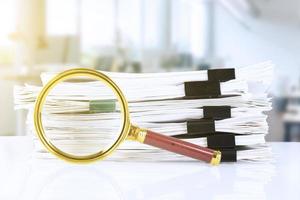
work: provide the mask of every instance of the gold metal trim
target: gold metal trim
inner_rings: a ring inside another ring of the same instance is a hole
[[[219,151],[214,151],[213,154],[213,156],[211,160],[210,164],[215,165],[219,165],[221,160],[221,152]]]
[[[76,68],[69,70],[65,71],[59,74],[52,79],[45,85],[37,98],[35,105],[34,112],[34,124],[38,137],[45,147],[52,153],[56,156],[64,160],[77,163],[87,163],[104,158],[113,152],[117,148],[119,144],[127,138],[131,126],[130,122],[128,105],[124,95],[120,89],[109,77],[102,73],[98,71],[90,69],[84,68]],[[60,150],[56,146],[51,143],[45,134],[43,127],[42,118],[41,112],[47,96],[51,90],[58,84],[63,81],[70,78],[78,77],[79,76],[83,76],[93,78],[103,82],[113,90],[117,98],[121,105],[121,110],[123,121],[123,123],[120,135],[114,144],[109,148],[103,151],[98,152],[90,155],[84,156],[78,156],[70,154]]]
[[[145,138],[147,134],[147,130],[146,129],[142,129],[136,126],[131,125],[131,127],[127,138],[128,140],[132,140],[137,141],[141,143],[144,143]]]

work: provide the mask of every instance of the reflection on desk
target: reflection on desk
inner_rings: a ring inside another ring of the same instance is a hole
[[[298,188],[300,184],[300,159],[295,152],[300,152],[300,143],[271,143],[275,157],[274,163],[230,163],[222,164],[217,167],[212,167],[206,164],[197,162],[162,162],[158,163],[150,162],[112,162],[104,161],[88,165],[74,165],[58,160],[35,160],[30,157],[32,149],[31,140],[24,137],[0,137],[0,189],[0,199],[28,199],[32,200],[39,199],[59,200],[72,199],[166,199],[283,199],[300,199]]]

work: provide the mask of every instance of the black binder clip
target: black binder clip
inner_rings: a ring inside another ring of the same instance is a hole
[[[235,69],[233,68],[228,68],[224,69],[209,69],[208,72],[208,80],[211,81],[217,81],[224,82],[235,79]]]
[[[193,81],[191,82],[185,82],[184,85],[185,93],[185,97],[190,98],[206,98],[217,97],[221,95],[220,82],[216,81]]]
[[[229,106],[204,106],[203,109],[203,118],[210,118],[218,120],[224,119],[231,118],[231,107]]]
[[[213,149],[228,148],[234,148],[236,146],[235,139],[235,135],[231,133],[220,132],[218,133],[213,135],[207,136],[207,145],[208,147]]]
[[[215,121],[212,119],[200,119],[202,120],[187,121],[187,133],[190,134],[198,134],[196,135],[203,134],[214,133],[215,131]]]
[[[227,148],[229,149],[224,149],[220,150],[222,154],[221,161],[222,162],[236,162],[237,160],[237,150],[234,148]]]

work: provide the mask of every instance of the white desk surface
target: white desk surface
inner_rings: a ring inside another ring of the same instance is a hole
[[[271,143],[275,156],[274,163],[226,163],[215,167],[199,162],[162,162],[158,163],[132,162],[113,162],[103,161],[89,165],[75,165],[56,160],[39,160],[31,159],[32,143],[27,137],[0,137],[0,200],[20,199],[33,200],[37,199],[46,200],[74,200],[85,199],[89,200],[100,199],[149,199],[153,200],[162,199],[239,199],[300,199],[300,143]]]

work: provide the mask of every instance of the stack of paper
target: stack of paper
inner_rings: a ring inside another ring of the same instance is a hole
[[[130,74],[126,73],[103,72],[114,80],[121,89],[129,103],[130,117],[132,123],[159,133],[179,138],[195,144],[205,146],[222,151],[223,157],[222,161],[251,160],[266,160],[270,158],[270,149],[265,143],[265,136],[268,132],[267,116],[265,112],[271,109],[271,101],[267,95],[267,91],[271,84],[273,73],[273,63],[265,62],[256,65],[234,69],[209,70],[184,72]],[[83,78],[72,82],[65,82],[59,85],[49,95],[47,103],[44,108],[44,120],[47,125],[48,133],[52,139],[58,141],[60,145],[72,148],[75,152],[84,146],[93,149],[98,140],[105,140],[107,136],[116,131],[120,121],[119,114],[121,107],[111,99],[115,99],[112,93],[105,90],[104,86],[97,81],[87,81]],[[160,161],[191,160],[182,156],[132,141],[125,141],[109,159],[118,160],[147,160]],[[15,87],[15,109],[29,109],[27,127],[30,134],[35,135],[33,124],[33,109],[36,98],[42,87],[29,85]],[[52,157],[34,136],[36,148],[36,156],[44,158]],[[57,73],[46,73],[41,76],[44,85]],[[75,144],[70,141],[70,134],[78,140]]]

